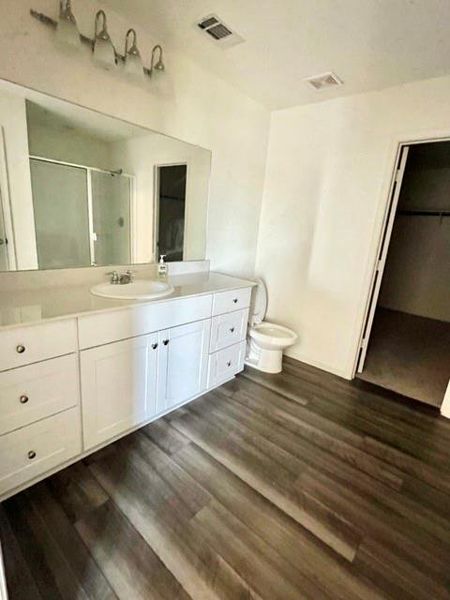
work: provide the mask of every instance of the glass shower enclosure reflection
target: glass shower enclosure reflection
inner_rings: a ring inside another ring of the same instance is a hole
[[[134,177],[121,172],[107,171],[31,156],[30,163],[38,261],[39,268],[43,269],[128,264],[132,263],[131,242],[131,229],[134,182]]]

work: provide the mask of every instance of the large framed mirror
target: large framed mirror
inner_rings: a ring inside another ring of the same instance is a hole
[[[64,101],[0,80],[0,271],[68,268],[113,265],[129,265],[155,262],[162,253],[168,261],[201,260],[205,258],[208,199],[211,154],[208,150]]]

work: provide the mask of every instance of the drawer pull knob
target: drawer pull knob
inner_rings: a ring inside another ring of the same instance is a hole
[[[35,458],[36,456],[36,452],[32,450],[31,449],[28,453],[28,458],[31,460]]]
[[[21,404],[25,404],[29,401],[29,397],[26,395],[21,395],[19,399]]]
[[[233,300],[233,304],[234,302],[235,304],[238,302],[238,298],[234,298]]]
[[[17,353],[21,354],[25,352],[26,349],[24,345],[18,344],[20,345],[17,345],[16,349]]]
[[[166,347],[168,345],[169,341],[168,339],[164,340],[163,339],[163,343]]]
[[[230,362],[232,361],[229,361],[226,363],[228,367],[230,367],[232,363]]]
[[[229,333],[234,333],[235,329],[235,327],[231,327],[229,331],[231,332]]]
[[[158,345],[158,343],[153,343],[151,346],[153,350],[157,349]]]

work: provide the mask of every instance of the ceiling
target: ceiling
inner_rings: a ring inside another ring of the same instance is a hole
[[[388,87],[406,82],[450,74],[450,0],[126,0],[104,0],[103,4],[133,22],[147,28],[150,34],[168,45],[189,55],[192,59],[267,107],[275,109]],[[194,25],[197,20],[214,12],[232,29],[244,38],[245,42],[228,49],[222,49],[199,32]],[[331,70],[344,81],[344,86],[316,91],[302,79]]]

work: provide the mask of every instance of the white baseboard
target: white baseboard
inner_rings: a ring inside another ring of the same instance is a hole
[[[440,411],[442,416],[450,419],[450,379],[444,397],[443,402],[440,408]]]
[[[344,370],[322,362],[310,359],[304,356],[301,356],[293,352],[285,352],[285,355],[291,358],[330,373],[338,376],[345,379],[349,380],[353,379],[350,373]]]

